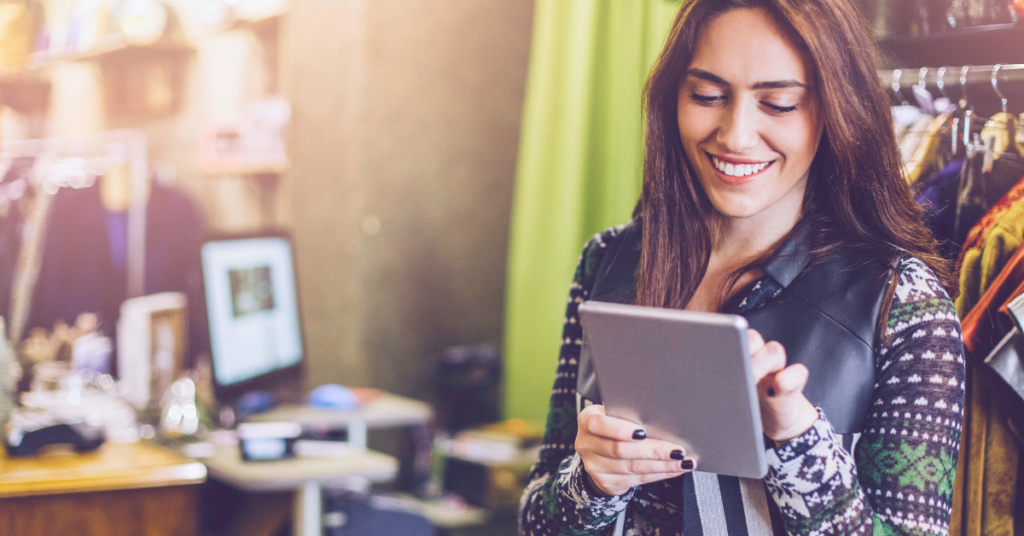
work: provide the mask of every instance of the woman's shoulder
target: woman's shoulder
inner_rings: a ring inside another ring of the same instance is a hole
[[[576,282],[587,286],[596,276],[599,268],[609,248],[621,237],[632,230],[635,226],[635,220],[626,223],[608,228],[594,235],[585,245],[579,260],[576,277]]]
[[[604,250],[618,238],[623,235],[639,228],[636,220],[631,220],[625,223],[607,228],[593,236],[587,243],[584,251],[592,249],[596,251],[600,250]]]
[[[899,260],[896,267],[898,276],[897,283],[889,310],[889,315],[887,323],[890,334],[898,336],[908,329],[918,327],[927,323],[935,323],[944,324],[948,322],[959,323],[955,307],[938,277],[926,263],[917,257],[906,255]],[[948,335],[958,334],[958,330],[951,328],[942,331],[954,331]]]
[[[927,302],[931,301],[948,304],[952,307],[952,302],[938,277],[930,267],[920,258],[910,255],[903,255],[896,263],[896,268],[898,279],[894,297],[894,305],[901,303]]]

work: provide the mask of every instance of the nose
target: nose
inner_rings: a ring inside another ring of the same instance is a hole
[[[723,115],[717,134],[716,142],[733,154],[742,154],[756,147],[759,139],[756,116],[757,110],[747,103],[735,102],[729,106]]]

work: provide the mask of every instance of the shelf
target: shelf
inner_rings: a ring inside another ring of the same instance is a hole
[[[111,39],[87,52],[69,55],[51,56],[36,54],[33,59],[32,70],[43,69],[55,65],[85,61],[114,61],[147,57],[163,57],[186,56],[195,52],[194,48],[184,43],[168,42],[160,42],[149,45],[126,44],[118,37],[117,39]]]
[[[983,65],[1024,63],[1024,23],[1019,23],[967,28],[918,37],[893,37],[879,40],[877,44],[883,60],[883,68],[887,69],[974,65]]]
[[[286,173],[290,166],[286,161],[285,163],[275,165],[253,166],[201,166],[200,170],[202,175],[211,176],[242,176],[265,175],[278,175]]]
[[[207,33],[211,34],[236,30],[249,30],[259,33],[275,26],[289,12],[286,10],[281,12],[268,15],[263,17],[251,19],[237,19],[221,26],[210,28]]]

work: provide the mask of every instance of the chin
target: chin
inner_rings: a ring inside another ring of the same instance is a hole
[[[754,200],[746,199],[715,199],[711,198],[711,203],[715,210],[721,215],[727,218],[736,219],[742,219],[754,216],[761,212],[765,208]]]

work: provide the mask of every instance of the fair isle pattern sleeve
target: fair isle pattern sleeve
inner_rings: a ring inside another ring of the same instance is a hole
[[[948,534],[954,474],[960,441],[965,373],[962,338],[955,308],[933,273],[918,259],[908,257],[898,264],[899,278],[888,321],[888,335],[877,348],[876,375],[873,404],[851,455],[823,415],[811,430],[783,446],[769,451],[768,489],[779,506],[788,533],[813,536],[848,534],[927,536]]]
[[[586,245],[580,258],[571,287],[565,316],[561,346],[543,442],[538,461],[533,468],[520,508],[519,529],[521,534],[531,536],[588,535],[610,532],[619,514],[627,507],[633,492],[617,497],[606,497],[595,492],[585,480],[581,461],[574,448],[577,431],[576,393],[578,362],[580,356],[582,331],[577,310],[579,305],[588,299],[599,267],[609,244],[619,233],[623,227],[615,227],[598,234]]]

